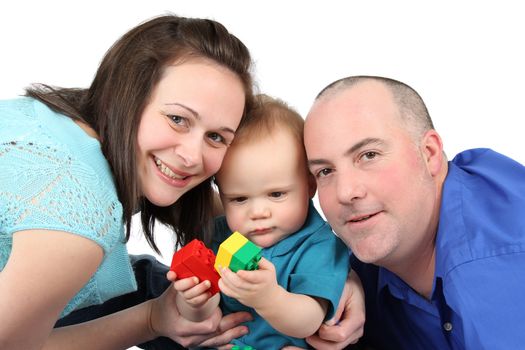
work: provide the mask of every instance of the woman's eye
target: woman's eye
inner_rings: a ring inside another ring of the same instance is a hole
[[[168,115],[168,116],[174,124],[178,125],[179,126],[183,126],[187,124],[186,119],[186,118],[176,115]]]
[[[213,132],[211,133],[209,133],[208,136],[213,142],[218,143],[225,143],[225,140],[223,136],[217,133]]]

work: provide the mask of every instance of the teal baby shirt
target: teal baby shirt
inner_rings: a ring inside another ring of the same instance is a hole
[[[0,101],[0,272],[4,267],[11,252],[13,234],[18,231],[35,229],[65,231],[93,240],[104,249],[104,258],[98,269],[89,281],[68,303],[60,316],[64,316],[74,310],[103,302],[113,297],[136,290],[136,283],[124,241],[124,229],[121,204],[118,199],[110,167],[102,153],[99,142],[85,133],[72,119],[54,112],[42,103],[30,98]]]

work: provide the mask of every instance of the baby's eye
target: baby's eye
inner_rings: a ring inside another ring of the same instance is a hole
[[[247,199],[247,197],[234,197],[236,198],[232,198],[231,201],[237,203],[242,203],[246,201]]]
[[[285,193],[281,191],[276,191],[278,192],[271,192],[269,195],[270,197],[275,198],[281,198]]]

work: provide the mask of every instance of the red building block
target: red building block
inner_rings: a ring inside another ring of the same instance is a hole
[[[211,281],[210,293],[213,295],[220,291],[218,285],[218,281],[221,277],[214,268],[215,258],[213,251],[207,248],[202,241],[195,239],[174,253],[170,269],[177,274],[177,279],[187,278],[189,277],[196,276],[200,282],[207,280]]]

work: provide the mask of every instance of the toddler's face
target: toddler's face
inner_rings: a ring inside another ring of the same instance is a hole
[[[309,200],[313,194],[310,190],[307,170],[304,157],[300,147],[287,131],[277,131],[265,139],[251,143],[233,146],[229,149],[217,178],[228,224],[231,229],[238,231],[260,247],[269,247],[291,234],[299,230],[303,225],[307,217]]]

